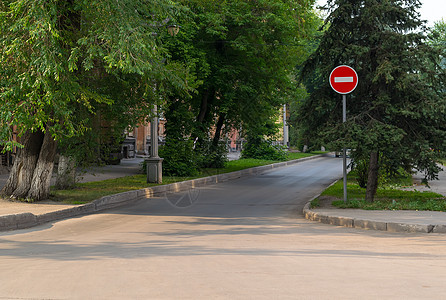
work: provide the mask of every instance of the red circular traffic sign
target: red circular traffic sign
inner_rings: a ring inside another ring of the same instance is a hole
[[[352,68],[348,66],[344,65],[340,65],[333,70],[330,75],[329,80],[331,86],[337,93],[342,94],[347,94],[353,91],[356,87],[358,83],[358,77],[356,71]]]

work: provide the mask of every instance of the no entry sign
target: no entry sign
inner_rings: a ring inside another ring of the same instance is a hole
[[[343,105],[343,122],[346,123],[346,94],[352,92],[356,87],[358,83],[358,77],[356,71],[352,68],[348,66],[344,65],[340,65],[334,69],[331,73],[329,78],[329,82],[334,91],[342,95],[343,101],[342,107]],[[346,168],[347,170],[346,157],[346,149],[344,146],[343,153],[343,168],[344,202],[347,202],[347,175]]]
[[[342,94],[347,94],[353,91],[356,87],[358,83],[358,77],[356,71],[352,68],[348,66],[344,65],[340,65],[333,70],[330,75],[329,80],[331,86],[337,93]]]

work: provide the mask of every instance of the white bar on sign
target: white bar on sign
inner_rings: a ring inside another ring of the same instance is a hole
[[[334,80],[335,83],[349,82],[353,82],[353,77],[335,77]]]

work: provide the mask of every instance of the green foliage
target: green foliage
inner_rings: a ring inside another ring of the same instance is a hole
[[[428,41],[433,47],[437,48],[440,52],[439,62],[440,66],[443,70],[446,70],[446,23],[445,19],[440,21],[436,22],[432,28],[431,27],[430,32],[428,36]],[[444,88],[443,91],[444,93]]]
[[[365,159],[361,159],[363,160],[356,161],[353,166],[354,173],[358,184],[361,188],[366,188],[367,184],[368,171],[368,167],[369,161]]]
[[[286,157],[285,147],[278,145],[273,145],[273,138],[276,133],[278,128],[276,123],[274,123],[274,119],[270,119],[263,122],[259,121],[255,124],[250,124],[250,128],[249,126],[246,133],[247,138],[247,142],[244,146],[242,153],[242,158],[255,158],[259,159],[280,160],[284,160]]]
[[[321,145],[318,141],[307,135],[307,131],[310,131],[314,128],[305,128],[305,124],[300,121],[301,118],[299,110],[301,103],[306,100],[320,83],[321,75],[316,70],[314,76],[306,78],[300,85],[297,81],[295,84],[297,88],[297,92],[290,102],[290,117],[288,121],[290,141],[290,145],[302,150],[305,144],[311,149],[315,149]],[[303,62],[317,49],[323,34],[323,18],[315,17],[310,20],[310,23],[308,29],[310,32],[303,42],[305,45],[305,50],[302,54],[301,59],[297,65],[297,71],[300,72],[303,66]]]
[[[286,153],[283,146],[278,145],[274,145],[269,141],[261,139],[251,139],[241,153],[243,158],[253,158],[271,160],[284,160],[286,157]]]
[[[217,146],[214,146],[213,143],[207,142],[207,146],[205,150],[198,151],[201,155],[201,160],[200,168],[224,168],[227,161],[228,161],[227,156],[228,151],[227,150],[226,143],[224,142],[219,143]]]
[[[412,172],[401,169],[399,169],[396,173],[393,168],[385,164],[385,159],[381,158],[381,167],[379,171],[378,180],[379,187],[384,189],[390,186],[411,185]],[[367,182],[369,162],[367,159],[359,159],[361,160],[356,160],[351,163],[352,169],[349,176],[354,176],[357,183],[360,187],[365,189],[367,185]]]
[[[197,174],[200,166],[200,158],[194,150],[194,140],[188,138],[188,133],[192,131],[193,127],[193,115],[190,111],[188,105],[185,101],[177,100],[171,100],[169,105],[166,109],[165,115],[167,122],[165,126],[166,142],[164,146],[160,148],[159,155],[164,158],[163,165],[163,174],[170,176],[192,176]]]
[[[333,201],[331,205],[341,208],[349,208],[369,210],[409,210],[432,211],[446,211],[446,198],[441,195],[434,193],[413,191],[404,193],[400,196],[398,202],[394,199],[377,199],[372,203],[361,200],[351,200],[345,203],[341,200]]]
[[[167,176],[178,176],[182,177],[189,176],[194,176],[198,174],[199,160],[193,150],[193,141],[187,140],[182,141],[178,140],[172,143],[171,144],[171,140],[165,142],[167,143],[162,147],[160,147],[160,156],[164,158],[163,165],[163,173]]]
[[[186,134],[182,130],[186,130],[186,127],[182,125],[188,121],[184,121],[187,115],[188,114],[183,114],[176,110],[170,110],[172,116],[166,113],[166,117],[168,121],[166,125],[166,145],[160,148],[160,155],[165,159],[163,165],[163,173],[167,175],[190,176],[195,175],[198,171],[198,161],[193,149],[193,145],[194,141],[184,137]]]
[[[313,146],[311,140],[305,140],[303,136],[304,131],[301,127],[299,120],[300,118],[298,110],[301,102],[308,97],[308,95],[304,85],[299,85],[299,92],[294,99],[290,102],[289,107],[289,113],[290,117],[287,121],[287,125],[289,126],[289,141],[291,147],[295,147],[302,150],[304,145],[311,147]]]
[[[189,66],[188,71],[195,80],[195,93],[191,94],[191,98],[183,99],[188,102],[190,111],[196,117],[188,120],[195,124],[186,135],[198,140],[196,150],[202,151],[206,157],[208,148],[205,141],[212,140],[214,147],[218,142],[221,132],[229,128],[245,129],[256,123],[273,117],[279,111],[279,106],[293,98],[296,93],[294,83],[291,75],[295,66],[304,55],[306,50],[300,43],[306,37],[311,34],[310,25],[315,17],[311,9],[311,1],[243,1],[235,0],[225,1],[181,0],[181,4],[190,8],[189,13],[180,16],[175,20],[182,25],[180,32],[174,39],[166,37],[165,42],[169,50],[169,61],[177,61]],[[176,96],[167,101],[175,100],[182,97]],[[213,155],[221,157],[216,151]]]
[[[48,129],[56,140],[64,146],[59,149],[77,149],[71,153],[88,149],[94,141],[96,150],[101,143],[110,143],[110,140],[95,139],[93,135],[100,135],[102,129],[114,132],[112,139],[118,139],[124,128],[144,119],[149,113],[152,103],[159,97],[152,94],[155,82],[147,79],[154,78],[163,83],[168,82],[179,89],[187,89],[181,68],[176,64],[164,65],[162,58],[166,53],[156,32],[166,25],[167,20],[179,11],[171,0],[75,1],[15,0],[5,0],[0,4],[0,27],[2,34],[0,38],[0,140],[9,147],[13,146],[12,131],[14,125],[20,127],[20,133]]]
[[[195,149],[196,144],[197,143],[189,139],[177,140],[173,141],[171,137],[166,139],[166,144],[160,148],[160,157],[164,157],[163,168],[163,173],[167,176],[178,176],[182,177],[187,176],[194,176],[198,174],[200,170],[207,168],[224,168],[227,161],[227,152],[225,144],[221,144],[216,147],[208,142],[207,145],[207,149]]]

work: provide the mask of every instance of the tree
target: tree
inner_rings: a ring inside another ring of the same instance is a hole
[[[170,74],[162,61],[164,52],[156,33],[159,27],[164,26],[176,9],[171,0],[129,0],[115,1],[107,0],[89,1],[7,0],[0,3],[0,50],[0,120],[1,124],[0,141],[9,149],[14,146],[19,147],[9,179],[1,193],[9,197],[39,200],[47,198],[57,145],[77,145],[78,149],[85,148],[85,139],[80,138],[102,122],[107,123],[118,131],[130,120],[137,121],[146,116],[154,99],[150,97],[153,88],[151,78],[182,82],[175,74]],[[11,129],[15,124],[20,130],[20,144],[11,139]]]
[[[296,67],[296,75],[297,79],[295,85],[298,88],[297,93],[290,103],[290,119],[288,119],[290,139],[290,145],[302,149],[306,144],[311,149],[316,150],[316,146],[321,146],[319,145],[313,144],[312,138],[304,135],[308,130],[303,129],[299,112],[300,103],[305,99],[320,85],[321,79],[320,73],[316,72],[312,77],[305,78],[305,80],[299,84],[299,74],[301,71],[304,63],[308,58],[318,47],[323,33],[323,19],[319,12],[316,12],[309,29],[309,33],[304,40],[305,50],[301,56]]]
[[[306,63],[302,72],[303,78],[310,78],[318,73],[322,75],[320,85],[300,107],[300,112],[307,135],[331,144],[335,148],[347,147],[353,150],[353,160],[367,159],[369,163],[366,196],[366,201],[373,201],[378,184],[378,171],[384,169],[388,172],[397,172],[401,168],[408,170],[414,168],[425,173],[426,180],[435,179],[440,167],[436,165],[439,150],[445,150],[445,117],[446,99],[438,91],[437,87],[444,83],[444,76],[438,67],[438,51],[426,43],[426,28],[417,11],[421,4],[416,0],[397,1],[393,0],[373,1],[333,0],[328,2],[331,9],[325,23],[327,28],[318,48]],[[359,83],[356,89],[348,98],[347,112],[348,118],[347,123],[341,124],[341,110],[340,97],[328,86],[328,77],[334,66],[345,64],[352,66],[358,73]]]
[[[295,93],[291,75],[297,62],[305,50],[300,43],[308,33],[311,21],[315,17],[311,7],[313,1],[276,0],[272,1],[247,1],[231,0],[225,1],[185,0],[180,2],[191,10],[187,18],[177,20],[181,25],[181,31],[175,39],[171,39],[169,45],[171,60],[182,61],[190,67],[190,71],[196,79],[196,91],[188,101],[190,110],[196,117],[190,120],[194,125],[192,131],[188,134],[195,143],[195,151],[208,151],[204,149],[216,149],[224,128],[243,128],[256,127],[258,122],[265,122],[278,112],[280,105],[286,102]]]

